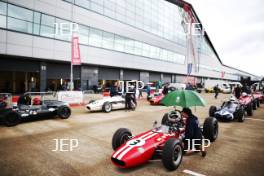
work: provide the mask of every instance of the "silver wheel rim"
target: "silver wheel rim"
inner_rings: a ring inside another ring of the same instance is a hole
[[[174,154],[173,159],[174,164],[178,166],[180,163],[182,156],[182,148],[178,145],[176,145],[174,150]]]
[[[105,107],[105,108],[107,112],[111,111],[111,105],[110,104],[106,104]]]

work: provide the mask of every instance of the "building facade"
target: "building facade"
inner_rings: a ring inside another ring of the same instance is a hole
[[[37,0],[0,0],[0,91],[19,93],[26,91],[40,91],[61,89],[70,78],[71,42],[72,32],[79,37],[82,65],[74,66],[73,73],[75,88],[85,90],[105,80],[141,80],[145,82],[155,81],[170,82],[183,82],[188,72],[188,64],[191,64],[191,76],[195,77],[200,81],[207,78],[237,81],[243,76],[255,79],[254,75],[223,65],[211,43],[208,36],[201,35],[195,36],[190,40],[186,34],[186,28],[183,23],[188,14],[175,0],[170,2],[162,0]],[[199,21],[195,13],[194,18]]]

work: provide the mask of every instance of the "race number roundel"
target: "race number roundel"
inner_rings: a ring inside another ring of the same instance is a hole
[[[141,139],[133,139],[129,141],[128,140],[128,145],[133,146],[143,146],[145,144],[145,140]]]

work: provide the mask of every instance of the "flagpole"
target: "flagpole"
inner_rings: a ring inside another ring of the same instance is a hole
[[[74,90],[73,89],[73,66],[72,59],[71,57],[71,64],[70,77],[70,91]],[[71,36],[71,56],[72,58],[73,57],[73,41],[72,43],[73,35],[73,31],[71,30],[72,35]],[[75,4],[71,4],[71,20],[73,24],[73,5]]]

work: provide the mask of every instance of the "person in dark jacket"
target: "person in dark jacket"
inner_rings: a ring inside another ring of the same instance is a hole
[[[241,93],[242,91],[240,86],[238,85],[237,85],[234,90],[234,94],[237,99],[239,99],[241,95]]]
[[[203,157],[206,156],[206,152],[207,151],[203,150],[202,143],[202,132],[199,126],[199,122],[197,117],[194,115],[192,113],[191,109],[187,108],[183,108],[181,115],[182,115],[182,118],[186,118],[185,136],[185,145],[192,145],[192,140],[196,139],[195,140],[195,144],[197,144],[198,148],[201,152]],[[188,146],[184,148],[192,148],[192,146]],[[188,140],[190,141],[188,144]]]
[[[169,91],[168,86],[168,84],[165,84],[163,89],[162,92],[164,95],[167,95]]]
[[[215,96],[215,98],[216,100],[220,91],[220,89],[218,85],[218,83],[214,88]]]

